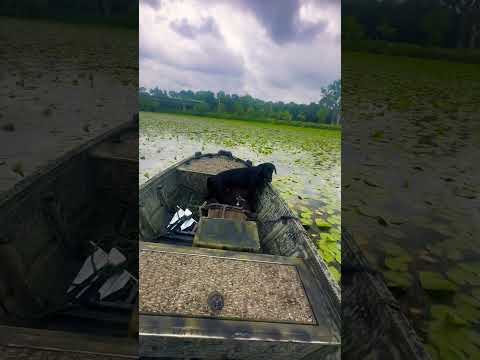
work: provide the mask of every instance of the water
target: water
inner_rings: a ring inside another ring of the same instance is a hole
[[[344,201],[341,214],[373,266],[382,271],[405,313],[427,345],[434,358],[447,359],[478,358],[480,352],[479,329],[480,309],[480,253],[479,249],[480,217],[480,173],[472,168],[480,156],[480,132],[478,92],[480,88],[478,65],[355,53],[343,55],[342,70],[345,127],[342,150],[348,164],[342,168]]]
[[[340,249],[340,146],[341,140],[340,131],[269,124],[264,123],[166,114],[140,113],[140,167],[139,182],[143,183],[158,172],[199,151],[206,153],[215,153],[221,150],[231,151],[234,155],[245,160],[251,160],[255,165],[264,162],[271,162],[275,164],[278,174],[274,176],[273,185],[296,213],[300,216],[312,239],[318,244],[319,252],[329,265],[333,275],[339,279]]]

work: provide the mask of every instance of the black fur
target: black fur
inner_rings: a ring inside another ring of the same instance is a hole
[[[225,203],[225,196],[227,189],[238,188],[247,190],[247,201],[252,207],[255,203],[257,190],[261,191],[266,184],[271,182],[273,173],[274,171],[276,174],[276,167],[271,163],[264,163],[257,166],[228,170],[211,177],[207,179],[208,199],[215,199],[221,203]]]

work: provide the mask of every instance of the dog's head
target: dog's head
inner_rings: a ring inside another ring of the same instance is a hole
[[[260,175],[265,183],[269,183],[273,180],[272,179],[273,172],[277,173],[275,166],[271,163],[264,163],[257,166],[260,170]]]

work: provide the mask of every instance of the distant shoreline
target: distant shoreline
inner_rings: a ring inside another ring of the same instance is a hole
[[[346,41],[342,44],[343,48],[343,52],[358,52],[379,55],[393,56],[433,60],[456,62],[460,63],[475,64],[480,63],[480,49],[460,49],[452,48],[430,47],[426,47],[414,44],[398,42],[391,42],[379,40],[360,40],[355,42]]]
[[[144,111],[140,110],[140,113],[161,114],[171,115],[178,116],[187,116],[201,118],[206,118],[224,120],[232,120],[248,122],[254,122],[271,124],[278,125],[284,125],[296,127],[308,128],[312,128],[337,131],[341,131],[341,125],[335,125],[315,123],[294,121],[279,120],[273,119],[270,120],[266,119],[256,119],[236,117],[234,116],[230,117],[226,117],[222,114],[208,113],[200,115],[201,114],[195,114],[184,112],[158,112]]]
[[[45,23],[69,25],[82,26],[103,27],[125,29],[138,31],[138,21],[129,17],[114,17],[106,18],[108,17],[65,16],[66,17],[58,16],[15,16],[7,14],[0,14],[0,19],[4,18],[6,19],[22,21],[31,21]]]

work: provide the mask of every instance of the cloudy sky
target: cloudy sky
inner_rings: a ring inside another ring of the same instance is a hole
[[[140,0],[140,86],[151,88],[156,86],[168,90],[210,90],[216,92],[223,90],[228,93],[247,94],[266,100],[307,103],[320,100],[320,87],[340,78],[340,0]]]

